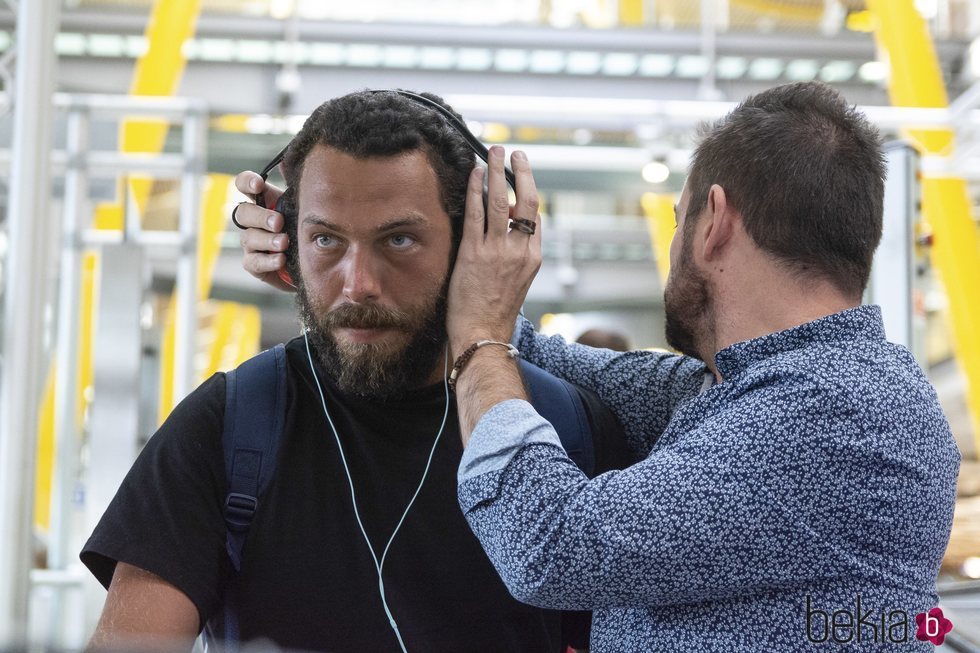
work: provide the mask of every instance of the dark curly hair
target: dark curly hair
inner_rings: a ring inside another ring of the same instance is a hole
[[[461,236],[468,177],[475,164],[475,155],[462,134],[438,111],[393,91],[364,90],[326,101],[312,113],[288,146],[282,165],[282,171],[288,188],[281,201],[281,209],[285,219],[285,230],[289,237],[287,256],[287,271],[298,280],[297,231],[297,198],[305,160],[316,145],[325,145],[357,158],[393,156],[401,153],[419,150],[424,152],[436,175],[440,190],[442,206],[451,219],[454,258]],[[438,96],[427,93],[416,93],[443,106],[462,121],[461,117]]]

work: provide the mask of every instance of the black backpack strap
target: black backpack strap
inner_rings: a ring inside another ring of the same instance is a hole
[[[553,425],[567,454],[587,476],[592,477],[595,471],[595,455],[592,431],[582,399],[574,385],[549,373],[521,358],[520,368],[528,390],[530,401],[538,413]]]
[[[275,470],[279,445],[284,430],[286,407],[286,358],[284,344],[279,344],[250,359],[226,375],[226,398],[223,437],[223,445],[228,492],[225,500],[224,517],[227,527],[226,548],[235,572],[240,570],[245,541],[261,496],[269,485]]]
[[[226,474],[227,490],[223,514],[226,527],[226,549],[235,573],[240,571],[246,539],[261,497],[268,487],[275,472],[278,449],[284,430],[286,407],[286,360],[284,344],[280,344],[253,357],[226,375],[226,398],[222,441]],[[203,640],[205,652],[237,653],[240,646],[240,631],[234,578],[225,589],[222,610],[211,617],[205,627]]]

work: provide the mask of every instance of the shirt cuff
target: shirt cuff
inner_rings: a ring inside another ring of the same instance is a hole
[[[479,421],[463,454],[458,472],[458,483],[489,473],[502,470],[521,449],[532,444],[552,444],[562,449],[560,440],[552,425],[537,413],[530,403],[523,400],[513,399],[499,403],[486,412]]]

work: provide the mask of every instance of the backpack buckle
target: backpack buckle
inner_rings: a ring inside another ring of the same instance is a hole
[[[238,493],[229,493],[226,499],[224,513],[226,523],[232,530],[244,531],[248,529],[253,519],[258,503],[255,497]]]

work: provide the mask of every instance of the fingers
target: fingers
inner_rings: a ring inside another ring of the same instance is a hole
[[[533,246],[536,242],[539,249],[541,240],[541,222],[538,215],[539,205],[539,198],[531,167],[524,152],[517,150],[511,154],[511,166],[515,176],[516,188],[516,202],[513,212],[513,217],[529,220],[535,224],[535,231],[530,236],[529,241]]]
[[[487,240],[502,238],[506,236],[508,227],[510,206],[507,191],[507,185],[504,171],[505,163],[504,148],[498,145],[489,148],[488,166]]]
[[[253,252],[270,253],[274,254],[287,251],[289,240],[288,235],[283,233],[274,233],[264,229],[254,228],[250,228],[241,232],[240,241],[246,255]]]
[[[468,182],[463,225],[463,242],[471,244],[482,242],[484,238],[484,227],[485,219],[483,205],[483,186],[484,170],[479,166],[475,166],[470,175]]]
[[[268,232],[277,233],[282,231],[284,226],[284,219],[282,215],[277,212],[265,209],[249,202],[241,202],[233,210],[234,214],[234,218],[240,228],[248,230],[252,228]]]
[[[254,252],[246,252],[243,256],[243,268],[253,276],[260,277],[268,273],[272,273],[276,272],[285,266],[286,259],[284,254],[273,254],[272,253]]]
[[[235,178],[235,186],[238,191],[247,195],[253,195],[263,190],[266,182],[256,173],[252,171],[242,171]]]

